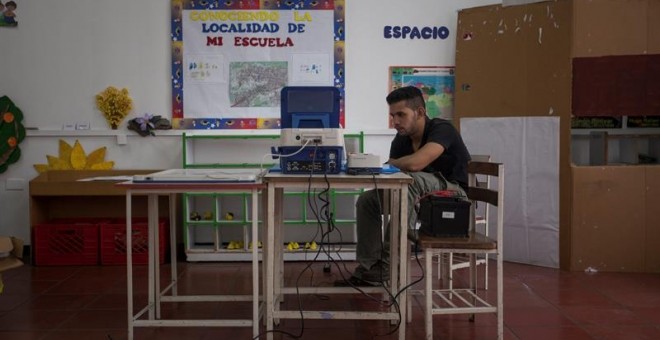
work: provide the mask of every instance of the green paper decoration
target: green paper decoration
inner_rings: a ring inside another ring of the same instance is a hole
[[[22,124],[23,116],[22,111],[6,96],[0,97],[0,173],[5,172],[10,164],[17,162],[21,154],[20,148],[18,146],[20,142],[24,139],[26,134],[24,126]]]

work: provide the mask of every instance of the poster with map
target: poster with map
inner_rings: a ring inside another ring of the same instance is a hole
[[[455,83],[454,82],[454,67],[428,66],[392,66],[389,68],[390,90],[406,86],[414,86],[419,88],[422,92],[426,103],[427,115],[431,118],[441,118],[449,120],[453,120]],[[392,127],[390,121],[390,129]]]
[[[172,74],[172,124],[175,129],[265,129],[280,128],[280,92],[284,86],[336,86],[344,99],[344,0],[313,1],[307,0],[293,2],[262,0],[224,1],[201,1],[171,0]],[[343,99],[340,110],[340,124],[344,124]]]

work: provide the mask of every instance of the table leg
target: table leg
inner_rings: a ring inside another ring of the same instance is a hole
[[[148,248],[149,254],[149,265],[150,287],[149,285],[150,303],[153,307],[150,311],[150,319],[153,319],[153,310],[155,310],[155,318],[160,320],[160,289],[159,264],[158,254],[159,252],[157,243],[158,233],[158,195],[154,194],[150,194],[148,197],[148,224],[149,244]]]
[[[129,236],[132,235],[132,195],[131,190],[126,190],[126,238],[127,268],[127,297],[128,331],[128,340],[133,340],[133,283],[132,260],[132,238]]]
[[[177,219],[176,212],[177,203],[176,202],[176,194],[169,194],[169,233],[170,245],[171,277],[171,283],[173,283],[171,290],[171,296],[178,296],[177,267],[177,262],[176,223]]]
[[[399,275],[400,271],[400,249],[401,247],[399,237],[399,233],[401,229],[400,220],[400,216],[402,213],[402,207],[400,207],[399,192],[398,190],[390,190],[388,194],[391,218],[390,219],[390,234],[389,232],[390,240],[390,271],[391,275],[390,282],[390,289],[392,294],[396,296],[400,287],[399,283],[401,279]],[[397,306],[392,306],[391,311],[396,312],[397,310]],[[391,320],[391,324],[396,324],[397,320]],[[400,310],[402,306],[398,305],[398,309]],[[395,301],[398,304],[400,300]]]
[[[401,321],[399,331],[399,340],[405,340],[406,332],[406,321],[407,289],[404,289],[408,283],[407,280],[408,249],[409,249],[407,236],[408,224],[408,185],[404,183],[399,191],[399,199],[401,208],[399,230],[400,240],[399,238],[400,258],[400,286],[398,290],[400,291],[399,300],[399,304],[401,312]]]
[[[262,233],[261,238],[263,242],[262,254],[262,258],[261,262],[262,266],[261,272],[262,272],[261,280],[262,280],[263,301],[262,301],[264,310],[263,321],[265,327],[267,319],[266,316],[268,312],[266,305],[266,293],[268,289],[267,274],[267,264],[269,253],[269,245],[267,241],[269,232],[268,217],[268,197],[267,190],[263,190],[261,196],[261,207]]]
[[[251,201],[252,205],[251,207],[252,233],[251,241],[252,243],[252,282],[253,288],[252,292],[253,312],[253,337],[258,336],[259,332],[259,284],[258,237],[258,189],[253,189],[251,193]]]
[[[283,271],[284,265],[283,255],[284,255],[283,239],[284,227],[283,215],[284,189],[278,188],[275,193],[276,197],[275,204],[275,222],[273,231],[275,239],[275,261],[274,270],[275,275],[274,282],[275,283],[274,290],[274,310],[280,310],[280,305],[283,301],[282,288],[284,285]],[[279,318],[274,318],[274,324],[279,326]]]
[[[273,185],[269,183],[267,193],[267,222],[265,227],[267,236],[266,245],[267,243],[267,255],[265,268],[266,276],[266,324],[267,340],[272,340],[273,336],[272,332],[273,328],[274,296],[274,259],[275,241],[274,237],[275,221],[275,189]]]

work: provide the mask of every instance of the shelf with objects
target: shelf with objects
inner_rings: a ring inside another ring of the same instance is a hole
[[[251,223],[250,193],[241,193],[187,193],[182,195],[183,225],[183,241],[187,260],[192,262],[203,261],[250,261],[250,250],[253,245],[249,227]],[[216,169],[221,172],[225,169],[270,169],[279,161],[272,158],[272,147],[280,143],[280,130],[221,131],[223,132],[205,131],[182,133],[183,168],[192,169]],[[304,260],[314,258],[322,238],[317,233],[318,221],[314,211],[324,203],[305,192],[289,191],[285,193],[285,223],[287,227],[284,236],[285,260]],[[344,190],[329,191],[329,204],[332,221],[338,232],[325,240],[332,253],[344,260],[354,259],[356,237],[354,209],[355,201],[362,190]],[[346,152],[364,152],[364,132],[359,132],[344,133],[344,147]],[[261,248],[264,240],[257,240],[256,245]],[[323,254],[316,259],[323,260],[327,258],[327,254]]]
[[[118,264],[126,259],[125,252],[125,244],[121,239],[125,234],[124,221],[126,217],[125,189],[115,186],[120,182],[125,181],[136,175],[152,173],[158,170],[136,169],[132,170],[49,170],[41,173],[29,183],[30,206],[31,246],[33,264],[39,265],[77,265]],[[132,207],[132,215],[139,221],[146,218],[147,204],[146,198],[138,197]],[[169,201],[161,197],[159,216],[165,219],[169,216]],[[137,255],[141,260],[148,248],[136,246],[134,250],[134,262]],[[137,240],[141,235],[136,232],[133,236]],[[167,249],[164,243],[161,248]]]
[[[620,117],[574,117],[571,132],[571,148],[572,164],[579,166],[631,165],[643,165],[658,164],[660,159],[660,117],[635,117],[624,116]]]

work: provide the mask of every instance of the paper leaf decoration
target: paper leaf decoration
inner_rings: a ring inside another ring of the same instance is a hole
[[[72,167],[70,163],[65,160],[49,155],[47,155],[48,165],[49,168],[53,170],[68,170],[72,169]]]
[[[102,147],[92,151],[88,156],[85,152],[80,142],[76,140],[73,147],[63,140],[59,140],[59,157],[47,155],[48,164],[34,164],[34,168],[40,173],[50,170],[81,170],[85,169],[96,170],[108,170],[114,168],[114,161],[105,161],[107,147]]]
[[[70,145],[63,140],[59,140],[59,158],[65,160],[70,159],[71,155],[72,149],[71,145]]]
[[[101,147],[88,155],[85,168],[88,169],[93,169],[93,166],[100,163],[103,163],[105,158],[106,148],[107,147]]]
[[[85,168],[85,166],[87,159],[85,152],[78,140],[76,140],[76,141],[73,148],[71,152],[71,156],[70,158],[73,169],[80,170]]]

